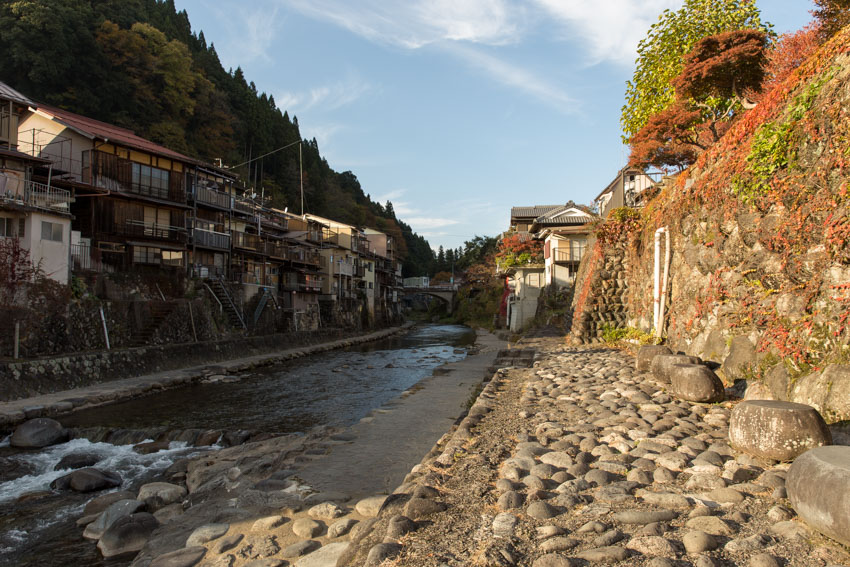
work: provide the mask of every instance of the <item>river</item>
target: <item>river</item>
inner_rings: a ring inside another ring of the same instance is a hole
[[[429,375],[434,367],[466,357],[466,349],[474,343],[475,332],[465,327],[449,325],[423,325],[406,334],[342,350],[328,352],[261,369],[227,380],[215,380],[79,412],[60,418],[61,423],[79,434],[96,430],[152,431],[199,429],[230,431],[247,430],[281,434],[305,431],[316,426],[348,427]],[[22,451],[10,447],[7,439],[0,442],[0,565],[38,566],[43,567],[82,564],[97,566],[125,565],[127,561],[104,561],[91,542],[83,539],[75,521],[91,496],[50,490],[49,483],[69,471],[53,469],[64,455],[93,452],[101,460],[94,466],[119,473],[124,481],[121,489],[133,489],[154,479],[177,459],[206,450],[173,441],[168,450],[148,455],[137,454],[130,445],[115,445],[80,438],[38,451]]]

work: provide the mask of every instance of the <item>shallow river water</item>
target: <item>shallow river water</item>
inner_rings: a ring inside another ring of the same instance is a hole
[[[67,427],[83,429],[97,427],[143,430],[161,428],[176,430],[195,428],[231,431],[246,429],[279,434],[305,431],[316,426],[349,426],[429,375],[434,367],[466,357],[466,348],[474,343],[475,332],[463,326],[427,325],[414,328],[410,333],[344,350],[327,352],[245,374],[238,381],[209,383],[180,388],[76,413],[59,420]],[[80,439],[38,451],[21,451],[9,447],[8,439],[0,441],[0,565],[40,566],[79,565],[99,566],[124,565],[126,561],[104,561],[90,541],[83,540],[74,522],[91,496],[49,490],[50,482],[70,471],[53,469],[62,457],[75,453],[96,453],[102,460],[94,466],[119,473],[124,481],[121,489],[134,489],[161,473],[178,458],[202,451],[174,441],[168,450],[144,456],[133,451],[131,445],[113,445]]]

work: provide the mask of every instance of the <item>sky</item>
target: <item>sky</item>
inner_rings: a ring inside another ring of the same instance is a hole
[[[683,1],[679,0],[254,0],[175,0],[178,10],[187,10],[194,32],[203,30],[207,43],[213,43],[225,70],[240,67],[260,91],[272,95],[278,107],[297,117],[303,138],[317,140],[320,151],[335,171],[353,171],[370,198],[383,204],[390,200],[397,215],[433,246],[457,248],[475,236],[495,236],[508,228],[511,207],[567,203],[590,204],[626,163],[629,149],[621,144],[620,110],[624,103],[625,83],[634,73],[637,44],[665,8],[678,9]],[[799,29],[811,20],[809,0],[756,0],[764,18],[778,34]]]

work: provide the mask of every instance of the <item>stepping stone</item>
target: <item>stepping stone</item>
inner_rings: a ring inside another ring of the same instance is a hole
[[[191,567],[199,563],[208,550],[202,546],[191,546],[158,556],[150,563],[150,567]]]
[[[679,399],[687,401],[703,403],[712,403],[722,401],[725,397],[725,390],[721,381],[712,370],[701,364],[673,364],[669,371],[672,394]]]
[[[214,524],[209,524],[198,527],[189,535],[186,541],[186,547],[199,546],[219,538],[226,534],[228,531],[230,526],[226,523],[218,523]]]
[[[669,355],[657,355],[652,359],[650,368],[653,375],[660,383],[671,383],[671,377],[672,367],[677,364],[696,364],[700,363],[700,358],[692,356],[671,354]]]
[[[850,447],[842,446],[827,446],[813,449],[798,457],[789,468],[786,483],[788,497],[795,511],[805,522],[818,531],[846,545],[850,545],[850,469]]]
[[[646,345],[641,347],[638,351],[636,359],[636,370],[639,372],[649,372],[653,358],[658,355],[671,355],[673,354],[669,347],[662,345]]]
[[[812,406],[789,402],[759,400],[739,402],[732,412],[729,425],[729,443],[736,449],[756,457],[784,461],[791,461],[808,450],[813,448],[831,444],[832,440],[830,432],[821,416]]]
[[[307,555],[298,560],[294,565],[296,567],[324,567],[335,566],[340,557],[348,550],[350,544],[347,542],[336,542],[324,546],[318,550]]]

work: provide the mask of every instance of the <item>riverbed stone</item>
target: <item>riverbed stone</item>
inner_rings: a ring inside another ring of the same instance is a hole
[[[827,446],[812,449],[798,457],[789,468],[786,483],[788,497],[796,513],[809,525],[818,531],[846,545],[850,545],[850,456],[850,446]]]
[[[151,562],[149,567],[191,567],[199,563],[203,558],[208,550],[202,546],[191,546],[171,552],[163,554],[157,557]]]
[[[658,355],[669,355],[673,354],[670,348],[664,345],[643,345],[638,351],[636,358],[636,370],[639,372],[646,372],[650,371],[652,359]]]
[[[57,471],[67,469],[78,469],[87,467],[91,467],[97,464],[102,458],[101,456],[94,453],[72,453],[62,458],[53,468]]]
[[[673,364],[669,370],[669,374],[672,394],[679,399],[687,401],[703,403],[712,403],[722,401],[725,397],[725,391],[722,382],[713,371],[703,364]]]
[[[532,567],[576,567],[579,562],[575,559],[569,558],[557,553],[547,553],[537,558],[532,565]]]
[[[116,473],[105,471],[91,467],[87,467],[72,472],[53,481],[50,486],[55,489],[62,490],[70,489],[79,492],[86,493],[120,486],[122,482],[121,477]]]
[[[321,542],[314,540],[303,540],[292,544],[283,549],[281,555],[286,558],[300,557],[310,553],[321,547]]]
[[[63,442],[68,440],[69,433],[58,421],[48,418],[40,418],[31,419],[18,426],[11,435],[9,442],[12,447],[28,449],[37,449]]]
[[[130,515],[139,511],[145,504],[134,499],[125,499],[114,502],[108,507],[91,523],[87,525],[83,533],[83,537],[90,539],[97,540],[101,538],[106,530],[116,521],[120,518]]]
[[[366,518],[376,517],[387,498],[386,494],[369,497],[359,500],[355,506],[357,513]]]
[[[217,554],[222,554],[236,547],[241,542],[245,535],[237,533],[219,538],[213,541],[211,548],[212,551]]]
[[[603,547],[590,549],[576,553],[576,557],[592,563],[607,564],[623,561],[629,556],[628,552],[625,548],[617,546],[607,546]]]
[[[341,537],[349,533],[351,530],[358,522],[351,518],[343,518],[330,525],[328,529],[328,538],[336,538]]]
[[[682,538],[682,542],[688,554],[698,554],[716,549],[719,545],[717,540],[714,535],[698,530],[687,532]]]
[[[179,502],[187,495],[187,491],[185,487],[165,482],[153,482],[141,486],[138,494],[137,499],[146,503],[150,509],[158,509],[173,503]]]
[[[227,533],[230,527],[229,523],[214,523],[201,526],[195,529],[188,537],[185,544],[186,548],[205,544],[221,537]]]
[[[150,513],[139,512],[118,519],[106,530],[98,542],[97,547],[105,558],[117,557],[138,552],[144,547],[153,531],[158,527],[158,522]]]
[[[370,548],[366,560],[365,567],[377,567],[383,563],[384,561],[393,559],[401,552],[401,545],[394,543],[381,543]]]
[[[738,403],[732,411],[729,426],[729,443],[736,449],[757,457],[782,461],[791,461],[809,449],[831,444],[833,439],[821,415],[811,406],[790,402],[759,400],[751,400]]]
[[[697,516],[689,519],[685,524],[687,528],[697,531],[702,531],[715,536],[729,536],[733,535],[735,531],[729,523],[716,516]]]
[[[298,518],[292,522],[292,532],[299,537],[308,538],[312,538],[318,536],[323,531],[324,527],[322,523],[312,519],[306,518]]]
[[[662,509],[660,510],[629,510],[615,513],[612,519],[617,522],[623,524],[632,524],[643,525],[655,522],[670,521],[677,517],[677,512],[670,510]]]
[[[310,508],[307,512],[310,517],[317,519],[334,519],[344,515],[345,511],[336,504],[332,502],[323,502]]]
[[[696,364],[700,363],[700,358],[693,356],[672,354],[666,355],[661,354],[652,358],[650,367],[652,375],[660,382],[664,384],[670,384],[672,371],[673,366],[677,364]]]
[[[319,549],[308,554],[298,560],[293,567],[336,567],[338,560],[348,549],[350,545],[348,542],[335,542],[323,546]]]
[[[98,514],[104,511],[112,504],[120,500],[129,499],[135,500],[136,495],[133,491],[117,491],[98,496],[90,500],[86,505],[83,511],[83,515],[89,515]]]
[[[645,536],[643,537],[634,537],[626,544],[626,548],[637,552],[647,556],[654,556],[671,558],[675,558],[677,554],[676,548],[669,540],[659,536]]]

